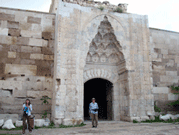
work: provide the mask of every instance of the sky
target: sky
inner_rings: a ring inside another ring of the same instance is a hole
[[[179,0],[107,0],[112,4],[117,5],[120,3],[127,3],[128,5],[128,12],[131,13],[144,15],[148,15],[149,23],[149,27],[157,28],[167,30],[179,32]],[[51,1],[52,0],[0,0],[0,7],[18,8],[19,9],[34,10],[39,11],[48,12],[50,7]],[[95,1],[100,1],[102,2],[104,0],[97,0]]]

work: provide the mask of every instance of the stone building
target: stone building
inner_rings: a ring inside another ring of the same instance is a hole
[[[150,115],[154,115],[154,101],[157,101],[159,107],[164,107],[169,102],[178,98],[172,92],[168,87],[174,83],[178,83],[179,75],[178,69],[179,67],[179,58],[178,54],[179,46],[179,33],[163,30],[148,28],[148,16],[127,13],[127,4],[112,5],[107,1],[102,3],[89,0],[53,0],[50,9],[50,13],[23,10],[7,8],[0,8],[0,114],[22,114],[22,104],[26,98],[30,99],[33,105],[33,112],[38,119],[46,109],[49,116],[56,124],[78,124],[88,117],[88,105],[91,101],[91,97],[95,97],[100,107],[99,114],[100,119],[131,121],[134,119],[148,119]],[[51,98],[48,105],[42,105],[40,100],[43,96],[47,96]],[[119,8],[123,10],[123,13],[114,12]]]

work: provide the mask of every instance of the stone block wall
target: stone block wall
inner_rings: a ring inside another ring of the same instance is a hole
[[[168,87],[174,84],[178,84],[179,82],[179,33],[169,31],[161,30],[150,28],[150,39],[152,51],[152,59],[153,79],[153,83],[154,89],[153,87],[154,100],[157,101],[157,106],[161,108],[163,112],[164,111],[167,112],[167,110],[170,111],[174,111],[175,109],[168,106],[166,104],[179,98],[178,96],[173,94],[174,92]]]
[[[33,114],[39,117],[43,110],[48,110],[49,113],[51,113],[51,100],[49,105],[41,105],[42,101],[39,99],[43,96],[47,96],[52,97],[53,76],[54,58],[55,17],[55,14],[51,14],[38,12],[12,9],[0,8],[0,114],[12,113],[18,114],[22,114],[22,105],[26,98],[28,98],[31,100],[33,107]]]

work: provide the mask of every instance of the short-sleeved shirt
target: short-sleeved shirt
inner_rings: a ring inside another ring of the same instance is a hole
[[[30,107],[30,109],[28,108],[26,112],[26,113],[29,117],[31,114],[32,109],[32,105],[31,103],[29,107]],[[26,106],[26,104],[23,104],[23,108],[27,107]],[[23,111],[24,111],[24,110],[23,109]]]
[[[97,112],[99,111],[94,111],[94,109],[99,109],[98,105],[95,101],[95,103],[91,102],[89,105],[89,109],[90,113],[95,114],[99,113]]]

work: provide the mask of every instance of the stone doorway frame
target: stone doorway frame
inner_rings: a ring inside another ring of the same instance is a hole
[[[116,75],[109,70],[98,68],[93,68],[95,69],[86,70],[84,71],[84,75],[83,82],[84,84],[88,81],[92,79],[98,78],[107,80],[111,82],[113,87],[112,96],[113,97],[112,100],[113,98],[112,105],[112,112],[113,118],[111,119],[115,121],[119,120],[120,116],[120,112],[119,114],[120,110],[119,109],[121,108],[117,107],[120,103],[119,102],[120,102],[118,99],[117,100],[115,95],[118,94],[119,90],[117,84],[118,79],[118,75]],[[114,101],[118,101],[118,102],[114,102]]]

